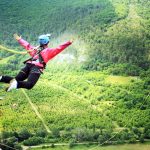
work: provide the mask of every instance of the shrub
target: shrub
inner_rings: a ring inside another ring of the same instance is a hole
[[[18,137],[19,141],[22,141],[27,139],[32,136],[30,132],[26,129],[21,130],[18,134]]]
[[[71,140],[70,140],[69,144],[69,148],[73,148],[71,147],[75,146],[75,140],[73,139]]]
[[[51,148],[54,148],[56,146],[53,144],[52,143]]]
[[[23,142],[24,145],[28,146],[32,146],[37,145],[43,143],[44,143],[44,139],[40,137],[32,137],[28,139]]]

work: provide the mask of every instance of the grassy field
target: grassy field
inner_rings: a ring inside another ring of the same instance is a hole
[[[112,75],[108,76],[108,78],[106,78],[106,82],[109,83],[113,84],[126,85],[132,83],[130,82],[136,80],[136,77],[130,77],[116,76],[110,76]]]
[[[118,150],[116,149],[121,150],[149,150],[150,148],[150,144],[148,143],[144,144],[128,144],[113,146],[101,146],[103,147],[95,146],[77,146],[70,148],[67,146],[56,146],[53,148],[48,147],[50,148],[44,148],[44,150],[71,150],[69,149],[74,150]],[[31,148],[34,150],[42,150],[42,148]]]

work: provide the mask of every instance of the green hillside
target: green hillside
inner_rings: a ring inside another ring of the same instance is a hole
[[[15,0],[7,1],[0,1],[1,8],[0,13],[1,14],[0,31],[0,43],[4,45],[12,46],[16,48],[17,44],[12,38],[12,35],[17,32],[21,34],[25,39],[35,44],[39,35],[45,33],[52,33],[52,38],[55,42],[53,43],[58,43],[58,37],[64,34],[66,35],[60,38],[63,40],[69,38],[73,36],[79,41],[85,41],[86,48],[81,45],[80,49],[86,49],[90,58],[88,61],[88,68],[98,68],[99,63],[103,62],[128,63],[140,66],[146,66],[146,69],[149,62],[149,38],[150,34],[149,29],[149,22],[150,18],[149,11],[149,1],[131,0],[110,0],[86,0],[81,1],[67,0],[52,1],[44,0],[43,1],[37,0],[28,0],[20,2]],[[77,47],[73,46],[74,52],[79,52]]]
[[[18,137],[20,141],[34,137],[43,138],[43,142],[49,143],[62,142],[68,142],[71,140],[74,142],[85,142],[87,141],[103,143],[110,138],[113,137],[112,142],[123,143],[127,141],[133,143],[137,140],[144,141],[144,138],[149,140],[149,110],[150,102],[149,104],[150,97],[148,97],[149,89],[144,80],[137,77],[125,77],[108,75],[108,74],[96,71],[95,72],[87,71],[71,71],[64,68],[60,68],[65,71],[56,72],[55,68],[51,67],[55,64],[52,64],[42,77],[42,78],[34,88],[29,91],[25,91],[37,110],[40,114],[51,133],[47,134],[46,129],[43,130],[44,126],[40,118],[36,115],[34,110],[29,103],[28,99],[21,89],[5,94],[3,89],[7,86],[1,83],[1,96],[4,96],[4,100],[0,101],[1,109],[1,129],[3,138],[14,137]],[[32,143],[28,140],[23,144],[28,145]],[[27,138],[23,136],[27,134]]]
[[[38,45],[37,40],[39,35],[47,33],[53,33],[49,47],[53,47],[67,40],[74,38],[74,43],[62,53],[75,57],[72,61],[67,59],[61,60],[61,55],[57,56],[54,60],[50,61],[44,73],[36,85],[32,90],[23,90],[21,89],[6,93],[4,90],[9,85],[0,83],[0,148],[8,150],[11,149],[1,144],[5,144],[16,149],[21,149],[21,145],[31,146],[46,143],[69,143],[69,148],[73,147],[77,143],[89,143],[95,142],[101,145],[131,143],[150,141],[150,66],[150,15],[149,11],[150,5],[150,1],[134,0],[37,0],[0,0],[0,44],[18,51],[24,51],[13,38],[13,33],[19,33],[22,37],[34,45]],[[12,54],[0,48],[0,75],[5,74],[15,76],[23,65],[22,61],[29,57],[26,55]],[[74,148],[85,149],[81,146]]]
[[[77,127],[100,128],[108,128],[115,129],[116,126],[123,127],[128,123],[127,127],[133,126],[138,127],[142,127],[148,123],[149,118],[146,114],[150,111],[145,109],[148,107],[148,99],[144,107],[144,113],[140,108],[146,98],[145,93],[148,93],[148,90],[144,90],[143,83],[142,81],[136,78],[126,77],[127,82],[126,85],[122,84],[122,79],[120,82],[118,79],[118,84],[110,83],[107,79],[109,75],[104,75],[99,72],[92,73],[90,72],[74,73],[70,72],[66,72],[64,76],[58,73],[53,75],[49,73],[44,75],[48,79],[41,79],[37,85],[34,89],[30,91],[26,91],[32,102],[36,105],[38,109],[49,125],[50,129],[56,128],[61,130],[68,129],[73,129]],[[27,126],[32,131],[35,129],[40,127],[36,121],[41,122],[37,119],[35,120],[33,119],[27,123],[27,121],[33,114],[33,118],[35,118],[34,112],[32,112],[30,107],[24,95],[21,90],[6,94],[6,99],[3,103],[3,110],[6,117],[2,119],[2,124],[4,129],[12,131],[12,130],[17,129],[17,130],[22,128],[22,126]],[[17,102],[17,109],[12,109],[10,105]],[[133,120],[130,120],[130,116],[134,117]],[[136,120],[137,115],[141,119]],[[122,114],[122,110],[126,112],[125,114]],[[113,125],[112,121],[116,121]],[[24,114],[20,115],[21,111]],[[138,84],[141,88],[137,87]],[[22,121],[23,116],[25,117]],[[26,116],[28,118],[26,121]],[[59,78],[59,81],[56,80]],[[129,109],[133,108],[133,110]]]

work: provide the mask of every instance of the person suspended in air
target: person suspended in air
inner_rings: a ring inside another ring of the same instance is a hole
[[[14,89],[24,88],[27,89],[32,89],[37,82],[39,78],[46,66],[46,65],[50,59],[51,60],[54,57],[61,52],[70,45],[71,45],[73,41],[71,40],[64,43],[55,48],[49,48],[48,45],[50,40],[49,35],[43,35],[39,36],[38,40],[40,45],[36,47],[30,45],[28,42],[21,38],[22,37],[17,35],[19,34],[14,34],[14,38],[18,41],[19,44],[25,48],[31,57],[32,58],[30,58],[24,62],[25,66],[25,67],[21,69],[21,70],[15,78],[8,76],[0,76],[0,82],[9,83],[10,83],[9,87],[5,90],[8,92]],[[27,81],[24,81],[25,80]]]

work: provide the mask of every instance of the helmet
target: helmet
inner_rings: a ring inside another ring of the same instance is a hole
[[[45,45],[49,43],[50,39],[49,40],[49,35],[40,35],[39,37],[39,41],[38,39],[40,45]]]

